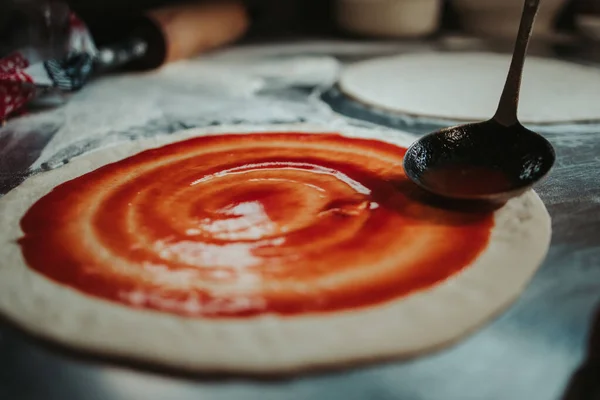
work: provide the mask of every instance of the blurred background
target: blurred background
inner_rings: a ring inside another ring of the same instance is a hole
[[[278,38],[294,36],[324,36],[370,38],[381,40],[403,38],[429,37],[451,32],[493,38],[499,38],[514,35],[523,0],[292,0],[242,0],[250,13],[252,22],[244,40],[267,36]],[[14,46],[15,40],[32,40],[32,36],[40,40],[48,40],[47,34],[39,27],[50,24],[59,25],[65,17],[65,7],[69,7],[87,22],[98,21],[109,24],[111,20],[127,15],[136,15],[155,8],[178,3],[172,0],[70,0],[66,2],[50,0],[0,0],[0,49]],[[586,39],[600,40],[600,0],[543,0],[537,23],[537,35],[551,36],[557,41],[573,35]],[[26,20],[37,22],[37,32],[22,32]],[[204,0],[194,0],[198,4]]]
[[[93,54],[94,72],[118,69],[153,69],[170,62],[193,57],[204,52],[229,46],[233,43],[245,43],[324,39],[359,41],[363,44],[392,42],[423,44],[438,42],[451,43],[454,49],[471,49],[478,48],[510,53],[518,27],[524,0],[180,0],[0,0],[0,59],[18,49],[31,64],[52,59],[61,60],[63,76],[69,75],[68,84],[83,82],[89,75],[83,63],[70,65],[66,56],[78,49],[76,41],[85,36],[71,17],[71,10],[85,23],[99,53]],[[553,57],[558,52],[564,58],[578,58],[596,62],[600,60],[600,0],[542,0],[530,49],[530,54]]]

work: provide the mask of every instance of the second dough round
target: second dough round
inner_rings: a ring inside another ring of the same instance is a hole
[[[359,101],[382,109],[414,115],[455,120],[475,121],[489,119],[494,114],[503,87],[510,62],[509,55],[486,53],[432,53],[405,55],[376,59],[351,65],[343,71],[339,83],[343,92]],[[592,68],[570,63],[534,57],[529,57],[525,63],[519,112],[520,121],[527,123],[552,123],[600,120],[600,72]]]

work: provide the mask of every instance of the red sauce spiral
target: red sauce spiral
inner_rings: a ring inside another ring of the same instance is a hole
[[[375,140],[353,139],[333,134],[279,133],[199,137],[149,150],[63,183],[33,205],[20,222],[25,235],[19,242],[28,266],[49,278],[88,294],[133,307],[198,317],[242,317],[270,313],[286,315],[335,311],[375,305],[436,284],[467,267],[487,245],[493,222],[492,214],[467,214],[435,208],[416,199],[400,165],[405,149]]]

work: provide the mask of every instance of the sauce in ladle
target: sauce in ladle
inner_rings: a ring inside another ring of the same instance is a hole
[[[423,183],[437,193],[446,194],[451,194],[457,192],[469,196],[482,196],[497,193],[498,191],[507,192],[513,189],[514,185],[505,172],[500,169],[482,166],[480,167],[467,164],[453,164],[446,166],[441,166],[425,170],[420,178]]]

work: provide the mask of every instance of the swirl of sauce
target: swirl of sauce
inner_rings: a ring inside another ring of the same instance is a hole
[[[402,169],[403,148],[378,141],[349,138],[334,134],[276,133],[198,137],[143,152],[61,184],[28,209],[20,224],[25,235],[19,241],[27,265],[50,279],[96,297],[129,306],[193,317],[246,317],[269,313],[288,315],[337,311],[373,306],[430,287],[469,266],[487,245],[493,223],[493,214],[469,214],[445,210],[428,205],[410,195],[410,187]]]

